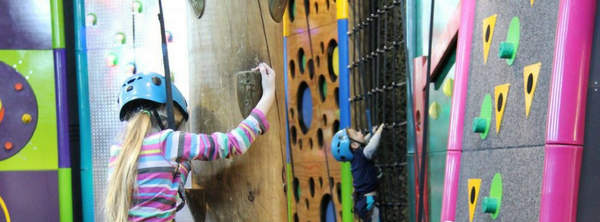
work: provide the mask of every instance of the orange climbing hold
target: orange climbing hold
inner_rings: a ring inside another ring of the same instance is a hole
[[[14,85],[14,89],[17,91],[21,91],[23,89],[23,85],[21,83],[17,83]]]
[[[13,144],[10,142],[6,142],[4,145],[5,149],[7,150],[11,150],[13,148]]]

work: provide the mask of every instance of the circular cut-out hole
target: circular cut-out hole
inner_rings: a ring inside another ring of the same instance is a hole
[[[470,200],[471,204],[474,204],[475,200],[475,187],[472,187],[470,193]]]
[[[297,140],[297,131],[295,126],[292,126],[290,130],[290,134],[293,146],[294,145],[295,145],[297,141],[296,138]]]
[[[334,90],[334,94],[335,102],[336,106],[339,107],[339,88],[336,87]]]
[[[306,66],[306,58],[305,53],[303,49],[304,48],[300,48],[298,52],[298,56],[299,66],[300,73],[304,73]]]
[[[500,112],[503,108],[502,106],[504,98],[502,97],[504,97],[502,93],[500,93],[497,100],[497,111]]]
[[[299,218],[297,213],[294,213],[294,222],[299,222]]]
[[[329,0],[326,0],[326,5],[328,11],[330,8],[330,4]]]
[[[321,189],[323,186],[323,181],[322,177],[319,177],[319,182]]]
[[[315,12],[317,15],[319,11],[319,7],[317,2],[314,3],[315,8]]]
[[[294,0],[289,0],[288,7],[289,7],[288,10],[289,13],[288,14],[291,22],[293,22],[295,18],[296,11],[296,7],[295,2]]]
[[[311,176],[309,179],[309,186],[311,197],[314,197],[315,187],[314,179]]]
[[[324,126],[327,126],[327,122],[328,124],[327,119],[327,117],[324,113],[323,115],[323,119],[322,117]]]
[[[290,117],[293,118],[294,118],[294,109],[292,108],[290,108]]]
[[[336,185],[336,192],[338,197],[338,201],[341,205],[342,201],[341,188],[341,183],[338,182]]]
[[[303,81],[299,86],[296,98],[298,98],[297,101],[298,112],[299,112],[298,116],[302,132],[306,134],[311,126],[312,118],[313,107],[313,103],[311,93],[307,83]]]
[[[530,94],[531,94],[533,87],[533,75],[534,74],[530,73],[527,80],[527,93]]]
[[[306,209],[309,209],[309,200],[307,198],[305,199]]]
[[[308,17],[310,13],[310,0],[304,0],[305,10],[306,17]]]
[[[491,28],[489,24],[488,24],[486,29],[485,36],[485,42],[489,42],[490,38],[490,30],[491,32],[490,28]]]
[[[303,146],[303,144],[301,138],[298,142],[299,149],[302,150]]]
[[[325,77],[322,75],[320,75],[318,81],[319,89],[320,93],[319,93],[321,101],[324,102],[326,98],[327,92],[327,83]]]
[[[320,42],[320,47],[322,55],[324,52],[324,43],[322,42]]]
[[[289,65],[289,71],[291,78],[295,78],[295,64],[294,60],[290,60]]]
[[[316,59],[317,67],[320,67],[320,57],[318,56],[316,56]]]
[[[313,79],[315,75],[315,68],[314,61],[311,59],[309,59],[307,63],[308,68],[309,72],[309,75],[310,79]]]
[[[340,124],[338,120],[335,120],[333,123],[333,134],[337,133],[339,130],[339,128]]]
[[[323,148],[323,133],[322,129],[318,129],[317,131],[318,143],[319,148]]]
[[[311,151],[313,148],[314,144],[313,143],[313,139],[311,138],[309,138],[309,144]]]
[[[299,181],[298,178],[294,177],[293,183],[294,187],[294,193],[295,201],[298,202],[299,200],[300,194],[301,194]]]
[[[417,110],[416,115],[416,132],[419,133],[421,128],[421,115],[419,110]]]
[[[330,194],[325,194],[322,198],[320,204],[320,221],[323,222],[334,222],[335,220],[335,212],[336,212],[334,203],[333,202]]]
[[[329,75],[332,82],[335,82],[337,78],[339,69],[339,64],[338,45],[336,41],[332,39],[328,44],[327,47],[327,60]]]

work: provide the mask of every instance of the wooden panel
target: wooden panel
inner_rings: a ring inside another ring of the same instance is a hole
[[[288,26],[289,34],[291,35],[306,32],[307,28],[313,29],[321,27],[325,25],[337,22],[336,13],[336,3],[332,0],[289,0],[287,10],[288,10],[284,18]],[[309,5],[308,21],[307,22],[306,3]],[[291,13],[291,7],[295,2],[295,13]],[[294,20],[291,20],[290,14],[294,14]]]
[[[209,133],[217,131],[224,132],[233,130],[243,119],[237,106],[235,73],[253,68],[260,62],[268,62],[278,74],[276,103],[267,116],[271,128],[268,133],[259,137],[246,154],[227,160],[208,162],[197,161],[193,163],[193,187],[206,189],[206,199],[209,216],[218,221],[286,221],[286,199],[282,184],[284,180],[285,114],[283,57],[279,52],[283,51],[282,26],[271,19],[268,7],[268,0],[247,1],[233,0],[206,0],[207,7],[201,19],[196,19],[191,8],[187,8],[189,45],[191,131]]]
[[[320,203],[325,195],[330,194],[336,207],[338,221],[340,221],[341,203],[337,194],[338,185],[341,181],[340,176],[340,164],[331,156],[330,149],[331,138],[339,127],[339,107],[336,94],[339,84],[337,75],[330,73],[330,68],[333,68],[333,63],[329,63],[328,55],[337,44],[337,23],[333,23],[311,30],[310,40],[308,33],[295,34],[287,37],[287,47],[286,52],[288,60],[286,63],[288,67],[288,115],[290,127],[292,158],[294,179],[298,179],[300,190],[300,198],[293,200],[292,213],[298,217],[299,221],[321,221]],[[312,116],[310,125],[303,133],[301,125],[301,114],[299,104],[303,98],[300,90],[304,82],[308,87],[312,101]],[[299,56],[300,48],[304,51],[306,64],[303,73],[300,69],[302,60]],[[314,195],[311,195],[309,182],[312,177],[315,185]],[[328,180],[330,176],[333,180],[332,184],[333,196],[331,194]],[[314,72],[309,71],[311,60],[314,65]],[[326,90],[322,90],[323,83],[327,85]],[[319,178],[323,180],[322,188]],[[330,51],[328,46],[332,46]]]

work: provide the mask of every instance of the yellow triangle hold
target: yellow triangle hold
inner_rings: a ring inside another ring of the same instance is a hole
[[[474,215],[476,209],[478,197],[479,192],[481,183],[481,179],[468,179],[468,191],[469,211],[469,221],[471,222],[473,221]]]
[[[524,71],[523,75],[524,79],[524,92],[525,96],[526,114],[527,118],[529,115],[531,106],[536,87],[540,69],[541,69],[541,62],[524,67]]]
[[[496,121],[496,133],[498,134],[502,120],[503,115],[505,110],[506,103],[510,85],[508,82],[507,84],[499,85],[495,87],[495,101]]]
[[[533,5],[535,0],[531,0],[531,8]]]
[[[490,49],[496,21],[497,14],[495,14],[483,20],[483,40],[484,64],[488,63],[487,62],[488,57],[489,53],[489,49]]]

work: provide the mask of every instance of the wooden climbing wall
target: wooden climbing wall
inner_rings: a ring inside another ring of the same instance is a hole
[[[266,134],[259,137],[246,154],[231,159],[208,162],[194,161],[193,166],[193,187],[206,189],[208,216],[216,221],[285,221],[287,206],[282,184],[284,183],[285,139],[285,107],[284,96],[283,47],[282,24],[276,22],[271,18],[267,0],[206,0],[204,13],[199,20],[189,6],[186,11],[188,19],[190,82],[191,131],[205,133],[231,131],[243,120],[237,104],[235,73],[253,68],[260,62],[265,62],[271,65],[277,74],[277,84],[276,101],[267,116],[271,128]]]
[[[287,40],[285,48],[288,84],[288,115],[291,153],[289,161],[292,167],[291,182],[288,186],[293,193],[291,203],[291,217],[293,221],[341,221],[341,191],[340,164],[331,156],[330,145],[333,134],[339,130],[339,91],[337,37],[336,2],[332,0],[311,0],[299,1],[290,0],[284,18],[284,34]]]

